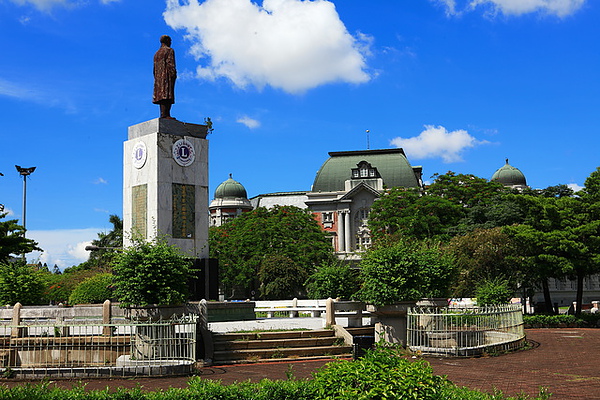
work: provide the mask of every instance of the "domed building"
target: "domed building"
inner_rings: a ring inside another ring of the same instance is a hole
[[[354,253],[371,246],[371,236],[367,225],[371,206],[380,196],[386,188],[399,187],[422,188],[422,167],[410,165],[403,149],[387,149],[337,152],[330,152],[329,157],[323,164],[317,173],[311,191],[306,193],[307,197],[306,204],[323,228],[330,236],[337,256],[345,259],[360,258],[360,254]]]
[[[218,186],[215,191],[214,198],[209,206],[210,218],[210,226],[220,226],[229,220],[238,216],[245,212],[251,211],[253,207],[248,199],[246,190],[242,184],[234,180],[230,174],[229,178]]]
[[[386,188],[403,187],[422,188],[422,166],[411,166],[403,150],[399,148],[389,149],[330,152],[329,157],[322,165],[317,173],[310,191],[304,192],[283,192],[263,194],[254,197],[250,200],[253,208],[264,207],[270,208],[276,205],[291,205],[301,208],[308,208],[321,226],[329,235],[334,251],[339,258],[349,260],[361,259],[360,251],[370,246],[371,236],[367,224],[371,206],[381,195]],[[212,206],[218,200],[215,192],[215,199],[211,205],[211,215],[213,215]]]
[[[528,188],[525,176],[519,169],[514,167],[510,165],[508,159],[506,159],[506,164],[502,167],[497,170],[492,176],[491,181],[498,182],[508,187],[516,189],[521,190]]]

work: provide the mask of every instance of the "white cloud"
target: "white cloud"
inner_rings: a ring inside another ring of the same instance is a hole
[[[447,15],[460,15],[466,11],[470,11],[480,6],[487,8],[492,15],[499,14],[518,16],[531,13],[539,13],[558,16],[559,17],[565,17],[576,12],[585,4],[587,0],[471,0],[465,1],[463,6],[459,7],[456,0],[431,0],[437,3],[441,3],[445,7]]]
[[[55,88],[43,88],[44,85],[29,84],[23,84],[11,82],[0,77],[0,96],[5,96],[15,98],[19,100],[34,102],[34,103],[52,107],[59,107],[64,109],[68,112],[72,112],[76,111],[76,108],[70,99],[64,95],[60,95]],[[34,87],[38,86],[42,88],[41,90]]]
[[[403,148],[406,152],[408,157],[412,159],[421,159],[441,157],[443,161],[447,163],[462,161],[461,153],[466,149],[474,147],[478,145],[490,143],[486,141],[479,141],[464,130],[456,130],[449,133],[446,128],[439,126],[425,125],[425,130],[415,137],[409,138],[398,137],[391,140],[391,145]]]
[[[574,13],[582,7],[586,0],[473,0],[470,6],[475,7],[481,5],[487,5],[492,7],[495,13],[499,11],[506,15],[521,15],[529,13],[541,12],[546,14],[555,15],[559,17],[564,17]]]
[[[571,183],[566,185],[573,190],[575,192],[577,192],[585,188],[583,187],[585,186],[581,186],[575,183]]]
[[[213,80],[224,76],[241,89],[251,85],[260,89],[267,85],[292,93],[300,93],[324,84],[335,82],[363,83],[369,80],[365,58],[369,51],[369,37],[361,34],[351,36],[338,15],[333,3],[323,0],[314,1],[290,0],[263,0],[262,7],[249,0],[207,0],[201,3],[196,0],[167,0],[167,8],[164,14],[165,22],[174,29],[183,29],[187,31],[187,38],[192,44],[190,51],[198,60],[204,60],[203,65],[197,66],[197,78]]]
[[[5,207],[0,207],[0,213],[4,213],[8,216],[6,217],[14,217],[15,215],[14,211],[12,209]]]
[[[94,182],[94,184],[108,184],[108,181],[101,177],[97,178]]]
[[[40,10],[44,11],[48,10],[57,5],[65,5],[69,3],[69,0],[10,0],[14,3],[18,5],[32,5]]]
[[[84,250],[85,246],[98,237],[98,233],[104,230],[100,228],[87,228],[85,229],[59,230],[27,230],[27,237],[38,242],[38,246],[44,250],[43,252],[33,252],[28,255],[29,262],[40,262],[45,263],[51,268],[56,264],[62,269],[76,265],[87,260],[90,253]]]
[[[70,7],[78,5],[84,2],[81,0],[9,0],[14,3],[21,6],[30,5],[36,8],[41,11],[47,12],[51,10],[55,7]],[[98,0],[102,4],[108,4],[121,1],[122,0]]]
[[[247,116],[242,116],[244,117],[238,118],[236,122],[240,123],[251,129],[253,129],[257,128],[261,125],[260,121],[251,118]]]

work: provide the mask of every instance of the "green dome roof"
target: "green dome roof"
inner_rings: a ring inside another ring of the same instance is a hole
[[[216,188],[214,196],[215,199],[221,198],[242,198],[247,199],[247,194],[246,190],[243,185],[236,181],[232,179],[231,174],[228,179],[222,183]]]
[[[329,152],[330,157],[321,167],[317,173],[312,188],[313,192],[322,192],[341,191],[345,190],[345,181],[352,178],[352,169],[356,169],[358,164],[362,161],[366,161],[374,168],[376,168],[386,187],[420,187],[420,167],[413,168],[408,161],[402,149],[382,149],[380,150],[372,150],[337,152]]]
[[[506,164],[495,172],[492,177],[491,181],[499,182],[505,185],[514,186],[525,186],[527,185],[525,176],[519,169],[512,166],[508,163],[508,159],[506,159]]]

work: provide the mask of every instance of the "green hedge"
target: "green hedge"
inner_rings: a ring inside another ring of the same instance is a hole
[[[554,315],[547,315],[538,314],[534,315],[524,315],[523,319],[526,328],[551,328],[572,327],[589,328],[600,327],[600,314],[582,314],[578,316],[564,314]]]
[[[185,400],[189,399],[208,400],[363,400],[371,399],[418,400],[503,400],[548,399],[549,395],[541,392],[539,396],[533,398],[523,395],[515,397],[504,396],[501,392],[489,394],[454,385],[444,377],[434,375],[431,366],[425,361],[409,361],[393,349],[381,349],[368,352],[366,356],[356,361],[338,361],[330,363],[316,372],[311,380],[297,380],[290,376],[288,380],[276,381],[266,380],[256,383],[246,382],[224,385],[219,382],[195,377],[190,379],[188,387],[184,389],[172,388],[155,392],[146,392],[139,389],[129,389],[85,391],[83,386],[68,390],[50,387],[48,383],[37,385],[26,385],[9,389],[0,385],[0,399],[23,400]]]
[[[103,303],[106,299],[111,299],[112,295],[111,287],[113,279],[113,275],[109,273],[101,273],[84,280],[75,287],[69,297],[69,304],[73,305],[76,304],[94,304]]]

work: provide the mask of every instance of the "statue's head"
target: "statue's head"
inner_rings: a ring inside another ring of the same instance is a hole
[[[171,40],[170,36],[166,35],[162,35],[160,38],[160,43],[164,44],[168,46],[171,46]]]

